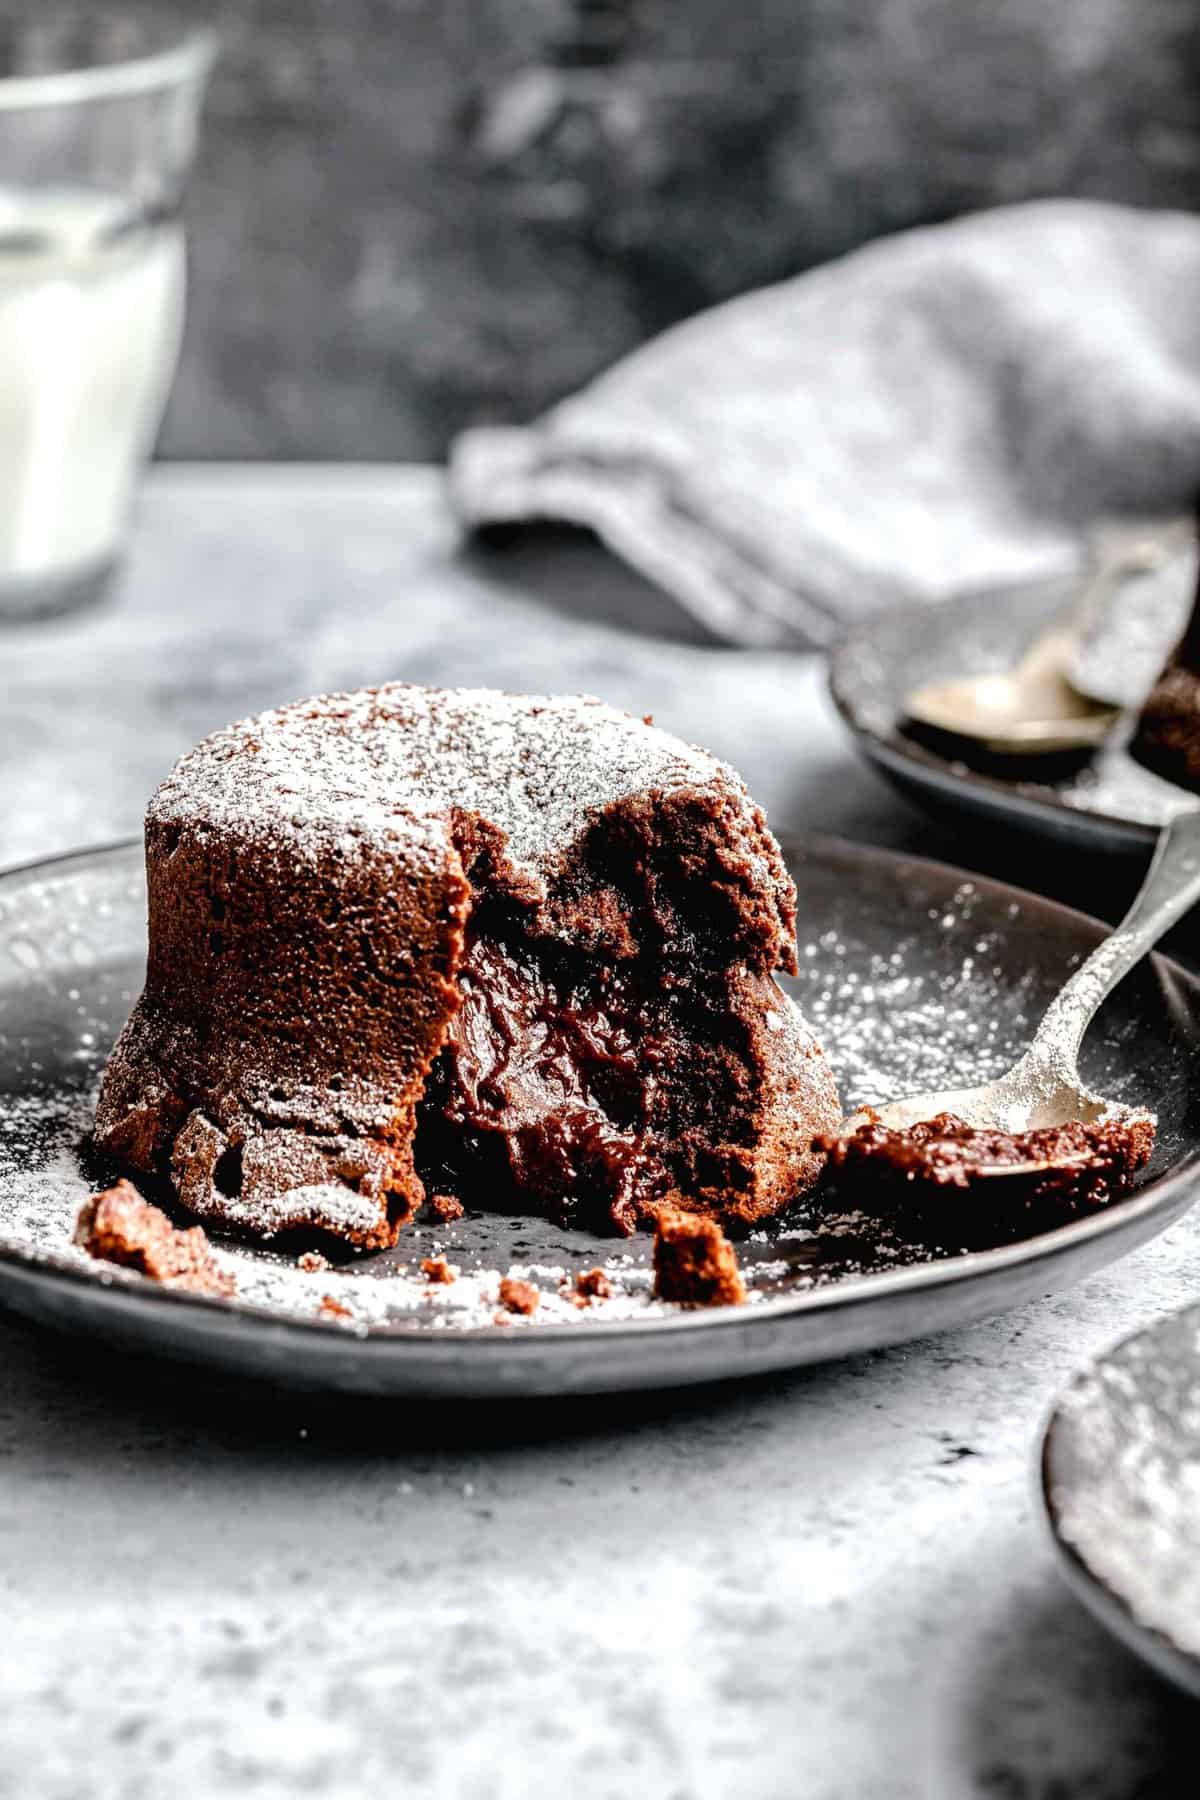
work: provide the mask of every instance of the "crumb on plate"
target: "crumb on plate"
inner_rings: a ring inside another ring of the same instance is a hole
[[[529,1282],[506,1276],[501,1279],[499,1286],[499,1300],[502,1307],[510,1313],[527,1316],[532,1315],[537,1309],[540,1299],[538,1287]]]
[[[176,1228],[162,1210],[145,1200],[129,1181],[122,1179],[114,1186],[90,1198],[81,1209],[76,1225],[76,1241],[90,1256],[130,1268],[159,1283],[193,1293],[229,1297],[235,1292],[234,1276],[219,1268],[202,1227]]]
[[[742,1304],[747,1297],[735,1250],[716,1220],[673,1208],[664,1208],[658,1216],[653,1254],[655,1298],[691,1307]]]
[[[450,1264],[443,1254],[422,1259],[420,1266],[421,1271],[430,1283],[449,1285],[457,1279],[458,1269]]]
[[[444,1193],[432,1195],[428,1204],[435,1217],[442,1223],[451,1223],[464,1217],[465,1209],[461,1201],[456,1196]]]

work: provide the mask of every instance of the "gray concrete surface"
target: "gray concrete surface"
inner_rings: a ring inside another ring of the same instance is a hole
[[[974,1800],[1120,1800],[1193,1794],[1195,1713],[1104,1636],[1058,1581],[1033,1503],[1032,1444],[1054,1392],[1087,1354],[1198,1292],[1200,1229],[1187,1219],[1154,1244],[1080,1287],[973,1329],[818,1371],[719,1390],[505,1409],[422,1409],[282,1397],[115,1357],[0,1320],[0,1788],[2,1799],[431,1795],[432,1800]],[[313,688],[392,675],[589,687],[709,742],[739,763],[776,818],[1005,866],[1116,905],[1115,885],[929,828],[854,763],[809,660],[739,653],[626,628],[665,618],[658,602],[578,543],[463,558],[429,472],[176,470],[150,482],[125,580],[104,607],[77,620],[0,632],[0,860],[12,861],[135,830],[145,794],[179,748],[235,713]]]

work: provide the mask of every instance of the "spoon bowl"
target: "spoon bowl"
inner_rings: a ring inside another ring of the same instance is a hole
[[[1103,554],[1068,618],[1038,636],[1014,668],[931,683],[915,689],[904,702],[908,720],[996,754],[1026,757],[1088,751],[1100,747],[1122,717],[1122,708],[1082,693],[1068,678],[1088,624],[1102,601],[1129,579],[1159,569],[1178,550],[1177,535],[1124,540]]]
[[[1077,638],[1071,632],[1058,628],[1040,638],[1012,671],[960,678],[926,685],[909,696],[905,709],[911,721],[961,739],[970,739],[993,753],[1032,755],[1092,749],[1104,741],[1120,718],[1120,709],[1089,699],[1072,686],[1064,673],[1074,653]]]

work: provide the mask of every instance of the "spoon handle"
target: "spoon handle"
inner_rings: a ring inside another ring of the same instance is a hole
[[[1168,930],[1200,897],[1200,809],[1182,813],[1162,829],[1148,874],[1124,920],[1071,977],[1049,1007],[1023,1060],[1024,1066],[1040,1065],[1062,1080],[1074,1081],[1079,1048],[1087,1029],[1106,996]]]
[[[1023,683],[1040,682],[1047,677],[1068,678],[1073,655],[1112,598],[1134,577],[1154,571],[1194,541],[1195,528],[1190,520],[1150,531],[1122,535],[1096,551],[1081,590],[1062,615],[1034,638],[1013,670],[1014,679]],[[1200,603],[1198,599],[1195,623],[1200,624]]]

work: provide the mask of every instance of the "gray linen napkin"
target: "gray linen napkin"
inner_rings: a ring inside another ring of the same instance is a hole
[[[586,525],[725,639],[748,644],[828,643],[857,618],[900,599],[937,601],[958,591],[1058,575],[1078,564],[1089,529],[1102,518],[1185,510],[1200,485],[1200,217],[1062,199],[1005,208],[891,237],[797,278],[734,300],[668,331],[526,429],[482,428],[465,433],[452,451],[451,492],[468,527],[544,518]]]

